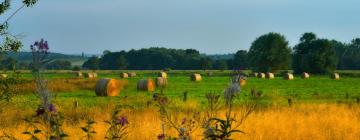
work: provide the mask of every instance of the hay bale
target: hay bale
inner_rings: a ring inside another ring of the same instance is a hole
[[[337,80],[340,79],[340,75],[338,73],[334,73],[332,74],[331,75],[331,79]]]
[[[287,73],[284,75],[284,79],[287,80],[293,80],[294,78],[293,74],[289,73]]]
[[[141,79],[143,80],[139,80],[137,84],[137,89],[143,91],[148,91],[153,92],[155,89],[155,84],[153,79]]]
[[[91,74],[93,74],[93,78],[97,78],[98,76],[98,74],[94,72]]]
[[[258,73],[257,76],[259,78],[264,79],[265,77],[265,73]]]
[[[268,79],[274,79],[275,77],[273,73],[267,72],[269,73],[266,73],[265,77]]]
[[[128,78],[129,77],[128,73],[121,73],[120,76],[122,78]]]
[[[202,79],[201,75],[196,73],[194,75],[193,73],[190,77],[191,81],[200,82]]]
[[[304,72],[303,72],[301,76],[303,79],[307,79],[311,77],[310,76],[308,73]]]
[[[136,77],[136,73],[135,72],[131,72],[127,74],[129,75],[127,76],[132,77]]]
[[[81,72],[77,72],[76,75],[76,77],[81,78],[83,77],[83,73]]]
[[[239,80],[239,85],[242,87],[246,85],[246,79],[242,78]]]
[[[96,84],[95,91],[95,92],[97,96],[118,96],[121,88],[120,85],[119,81],[118,81],[114,79],[106,78],[102,78],[104,79],[99,79]]]
[[[88,72],[90,73],[85,73],[84,76],[85,78],[89,78],[90,79],[95,78],[96,75],[97,77],[97,73],[95,76],[93,72]]]
[[[250,75],[253,77],[258,77],[259,73],[255,72],[254,72]]]
[[[156,86],[159,87],[166,87],[168,83],[167,78],[159,77],[157,77],[156,80]]]
[[[159,72],[158,74],[158,78],[159,77],[167,78],[167,73],[165,72]]]

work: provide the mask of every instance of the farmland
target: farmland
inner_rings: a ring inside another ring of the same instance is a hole
[[[360,78],[356,77],[357,71],[339,71],[345,75],[339,80],[330,79],[328,75],[311,75],[311,79],[301,79],[299,75],[295,75],[295,80],[285,80],[277,73],[275,79],[260,79],[248,76],[246,85],[241,88],[240,94],[235,100],[235,112],[241,115],[243,103],[252,99],[251,90],[255,90],[262,93],[261,98],[257,99],[258,106],[256,111],[248,117],[246,122],[239,128],[247,134],[236,134],[232,138],[255,139],[278,138],[291,139],[295,138],[306,139],[312,138],[317,139],[326,139],[333,138],[346,139],[360,136],[359,126],[360,122],[359,118],[360,112],[358,105],[360,94]],[[119,97],[97,97],[93,89],[96,81],[95,79],[77,79],[74,72],[66,71],[46,71],[43,76],[49,81],[48,89],[54,89],[55,96],[54,103],[60,111],[64,113],[65,119],[65,129],[77,139],[81,137],[79,127],[84,125],[86,120],[91,119],[96,121],[97,134],[95,139],[101,139],[105,134],[107,126],[101,122],[110,118],[112,110],[117,106],[131,106],[131,109],[125,109],[122,113],[128,115],[130,124],[128,139],[156,139],[156,136],[162,132],[158,109],[153,100],[153,92],[139,91],[135,88],[138,80],[146,78],[153,78],[157,77],[157,71],[135,71],[138,76],[125,79],[119,77],[121,71],[97,71],[99,78],[113,78],[118,79],[124,83]],[[170,71],[168,75],[168,86],[163,89],[156,88],[155,93],[164,93],[170,100],[170,110],[176,114],[176,118],[181,120],[181,116],[190,116],[195,112],[202,112],[206,110],[207,102],[206,98],[207,92],[222,95],[230,81],[229,71],[212,71],[214,76],[207,76],[205,71]],[[15,96],[9,104],[4,105],[5,109],[0,116],[1,127],[0,132],[5,130],[19,138],[28,138],[15,130],[24,129],[26,125],[20,121],[27,116],[34,114],[39,103],[36,94],[29,92],[32,90],[24,90]],[[203,74],[201,82],[190,82],[189,74],[195,72]],[[200,127],[191,134],[196,139],[201,139],[202,131]],[[19,77],[31,80],[31,74],[23,70]],[[169,134],[177,135],[173,129],[169,128]],[[219,116],[223,116],[225,110],[219,110]],[[342,128],[337,132],[335,128]],[[277,122],[276,125],[270,122]],[[223,102],[222,97],[219,102]],[[293,130],[288,132],[288,128]],[[141,137],[136,136],[141,133]]]

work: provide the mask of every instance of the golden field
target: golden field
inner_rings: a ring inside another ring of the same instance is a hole
[[[318,104],[302,103],[296,104],[291,107],[281,106],[274,106],[258,109],[247,118],[244,124],[238,128],[246,133],[244,134],[237,134],[232,136],[233,139],[246,139],[250,140],[267,139],[280,139],[303,140],[315,139],[317,140],[342,139],[347,140],[356,139],[360,139],[360,106],[355,104],[342,104],[328,103]],[[121,113],[128,117],[130,124],[128,130],[129,133],[127,139],[137,139],[142,140],[151,139],[157,139],[157,135],[162,133],[161,124],[159,113],[156,108],[148,108],[139,110],[125,111]],[[82,121],[75,123],[68,118],[75,118],[73,110],[68,111],[62,110],[67,118],[63,127],[70,137],[66,139],[81,139],[84,134],[79,127],[86,125],[84,120],[88,117],[92,118],[97,122],[94,126],[97,133],[94,139],[104,139],[105,132],[108,127],[103,121],[110,119],[112,105],[108,109],[98,108],[88,108],[79,110],[75,113],[82,117]],[[5,131],[19,139],[26,139],[27,137],[21,133],[25,129],[26,125],[15,120],[22,118],[18,116],[31,114],[31,111],[24,111],[14,110],[5,112],[1,116],[1,123],[8,123],[1,125],[0,133]],[[193,139],[202,139],[202,133],[203,129],[200,126],[192,135]],[[166,135],[177,136],[176,130],[171,129],[166,129]],[[191,102],[185,107],[193,108],[198,104]],[[175,116],[189,116],[192,114],[186,114],[182,113]],[[235,114],[242,111],[237,107],[234,111]],[[224,114],[221,110],[218,114]]]

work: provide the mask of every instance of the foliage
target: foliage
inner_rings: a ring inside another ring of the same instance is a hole
[[[119,140],[126,139],[126,138],[128,134],[127,128],[128,129],[129,122],[126,116],[118,114],[120,113],[120,110],[115,110],[112,114],[111,120],[104,122],[106,123],[110,126],[106,133],[106,139],[115,140]]]
[[[300,43],[294,47],[293,66],[295,73],[307,72],[314,73],[328,73],[334,71],[336,68],[337,61],[335,49],[330,41],[325,39],[317,39],[315,34],[311,33],[305,33],[301,39],[300,38]]]
[[[254,41],[251,46],[248,55],[249,60],[251,67],[252,70],[262,72],[272,72],[278,70],[287,69],[290,64],[291,60],[291,50],[288,46],[288,42],[286,40],[284,36],[277,33],[271,33],[273,32],[266,34],[261,36]]]
[[[236,52],[234,56],[233,63],[233,67],[237,69],[247,69],[249,67],[248,52],[245,50],[240,50]]]
[[[84,69],[97,70],[99,69],[99,63],[100,59],[98,57],[94,56],[90,58],[83,64],[82,68],[83,67]]]
[[[86,123],[86,125],[87,126],[81,127],[82,131],[85,133],[85,137],[84,135],[83,138],[85,140],[90,140],[94,139],[94,135],[96,134],[95,128],[94,130],[93,126],[95,123],[96,122],[92,120],[88,120]]]

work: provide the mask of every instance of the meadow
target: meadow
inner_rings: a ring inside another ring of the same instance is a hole
[[[248,77],[245,86],[241,87],[240,95],[234,101],[234,113],[239,120],[241,115],[244,110],[243,103],[253,100],[252,90],[261,93],[261,98],[257,99],[257,108],[238,128],[245,132],[233,135],[232,139],[360,139],[360,111],[359,107],[360,87],[360,79],[355,71],[342,71],[345,75],[339,80],[330,79],[328,75],[313,75],[308,79],[303,79],[296,75],[294,80],[285,80],[278,73],[275,79],[260,79],[253,77]],[[127,139],[155,139],[163,131],[159,110],[154,101],[152,92],[138,91],[136,87],[137,81],[144,78],[155,78],[158,71],[136,71],[137,76],[124,79],[119,78],[120,71],[98,71],[98,78],[113,78],[121,80],[124,84],[119,97],[97,97],[94,91],[96,79],[77,79],[74,72],[64,71],[46,71],[43,76],[48,80],[48,86],[55,94],[54,102],[58,110],[64,114],[64,129],[71,136],[67,139],[82,139],[83,133],[80,128],[89,118],[97,122],[94,126],[96,132],[95,139],[103,139],[108,126],[103,122],[111,118],[111,112],[118,106],[131,106],[120,113],[128,117],[129,121],[128,135]],[[182,118],[188,118],[197,113],[206,111],[207,102],[206,95],[210,93],[222,96],[230,81],[229,71],[213,71],[213,76],[206,76],[206,71],[170,71],[168,75],[169,84],[165,89],[157,88],[154,93],[164,93],[170,100],[169,110],[174,117],[174,121],[180,123]],[[26,124],[21,120],[34,114],[39,103],[37,96],[33,93],[35,88],[31,84],[31,73],[22,70],[20,77],[30,81],[17,87],[21,92],[13,98],[9,104],[4,104],[0,113],[0,136],[2,132],[9,133],[20,139],[27,139],[26,135],[21,134],[22,130],[26,129]],[[201,82],[190,82],[189,74],[194,72],[202,73],[203,77]],[[198,126],[191,135],[193,139],[202,139],[203,130]],[[172,128],[166,128],[169,135],[177,136],[177,132]],[[218,113],[218,117],[224,117],[225,108],[221,108]],[[220,97],[220,103],[225,101]]]

